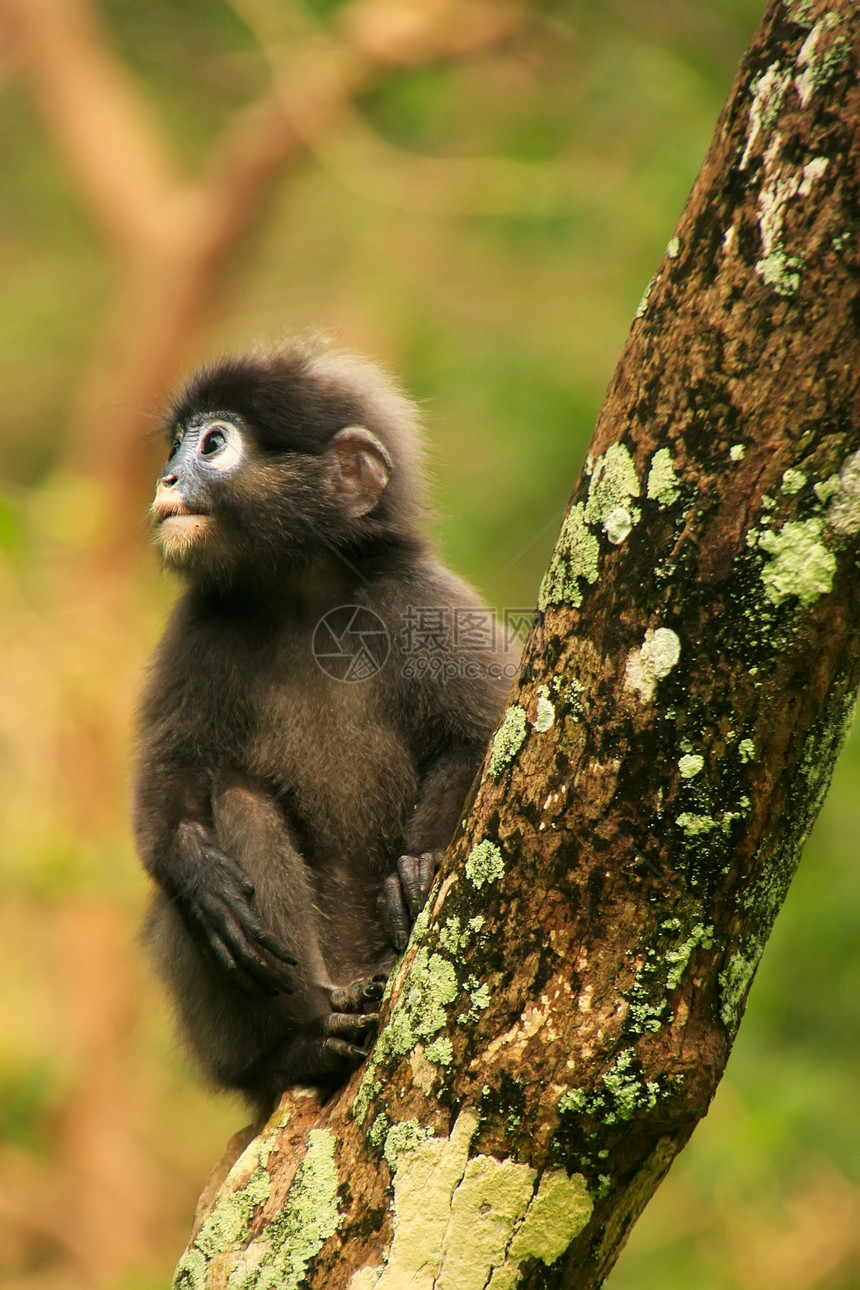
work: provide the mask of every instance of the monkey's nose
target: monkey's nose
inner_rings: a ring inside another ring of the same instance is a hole
[[[168,475],[164,475],[159,482],[159,487],[172,488],[178,483],[178,475],[174,474],[170,474]]]

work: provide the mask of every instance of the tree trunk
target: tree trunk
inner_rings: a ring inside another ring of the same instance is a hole
[[[858,8],[847,0],[830,4],[772,3],[744,64],[685,212],[639,309],[543,585],[523,667],[440,881],[395,978],[374,1053],[343,1093],[323,1107],[315,1097],[292,1095],[202,1205],[196,1234],[177,1272],[177,1286],[412,1288],[596,1287],[604,1281],[631,1225],[706,1110],[726,1062],[758,960],[829,780],[860,674],[860,445],[856,374],[860,369],[857,243],[860,234]]]

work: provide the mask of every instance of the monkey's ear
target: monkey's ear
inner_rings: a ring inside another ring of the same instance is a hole
[[[344,512],[350,518],[358,518],[371,512],[377,504],[389,481],[393,464],[382,442],[363,426],[348,426],[334,435],[324,456],[328,463],[330,484],[340,497]]]

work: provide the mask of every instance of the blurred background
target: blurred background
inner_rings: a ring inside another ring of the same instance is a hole
[[[763,0],[655,0],[516,4],[484,0],[0,0],[0,856],[2,863],[0,1046],[0,1285],[18,1290],[150,1290],[167,1285],[205,1176],[245,1117],[240,1105],[201,1092],[173,1039],[166,1007],[147,975],[135,938],[147,892],[132,851],[128,823],[130,721],[141,673],[174,593],[148,546],[145,513],[162,453],[153,435],[166,393],[198,358],[312,327],[385,362],[424,405],[431,445],[439,535],[447,559],[499,608],[531,608],[598,411],[641,293],[663,254],[761,10]],[[854,733],[766,954],[726,1078],[706,1119],[635,1231],[609,1283],[613,1290],[795,1290],[860,1286],[860,900],[858,866],[860,741]]]

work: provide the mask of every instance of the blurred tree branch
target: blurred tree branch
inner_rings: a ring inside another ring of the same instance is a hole
[[[275,177],[334,128],[356,94],[395,69],[468,54],[512,35],[520,7],[473,0],[455,5],[449,0],[420,5],[408,0],[358,0],[340,14],[336,31],[311,35],[297,47],[272,55],[273,85],[261,99],[226,126],[199,181],[186,177],[143,92],[114,49],[96,8],[87,0],[0,0],[0,16],[52,137],[91,210],[118,251],[120,277],[101,349],[81,386],[72,415],[69,467],[97,479],[104,488],[106,504],[99,540],[84,561],[104,574],[109,567],[120,568],[139,545],[139,527],[128,518],[141,512],[149,481],[148,432],[165,394],[193,351],[223,267],[252,223]],[[259,25],[260,6],[252,16]]]

